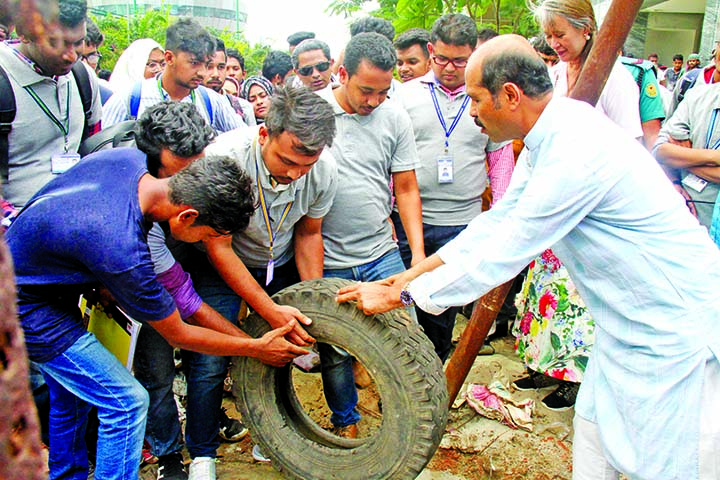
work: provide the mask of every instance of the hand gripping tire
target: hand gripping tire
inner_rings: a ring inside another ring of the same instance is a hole
[[[415,479],[431,458],[440,442],[446,425],[448,412],[448,395],[444,372],[430,342],[419,327],[403,309],[367,317],[352,303],[338,304],[335,300],[337,289],[350,283],[337,279],[321,279],[303,282],[280,292],[273,297],[277,303],[296,307],[314,321],[306,330],[318,341],[342,347],[358,359],[373,377],[382,401],[382,423],[372,436],[353,440],[341,438],[319,427],[303,409],[293,387],[290,367],[274,368],[248,357],[237,357],[232,367],[233,391],[243,422],[249,427],[253,440],[260,444],[265,455],[271,458],[274,466],[290,478],[324,480]],[[256,313],[244,321],[243,329],[253,337],[258,337],[270,330],[269,325]]]

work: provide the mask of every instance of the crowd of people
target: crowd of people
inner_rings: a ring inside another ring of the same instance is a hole
[[[288,36],[288,51],[269,51],[259,72],[246,72],[243,56],[190,18],[169,25],[163,45],[149,38],[132,41],[110,72],[101,70],[102,33],[87,15],[86,0],[58,0],[58,12],[39,37],[21,24],[0,31],[1,96],[14,99],[11,128],[0,131],[3,222],[16,270],[19,315],[25,335],[37,401],[50,397],[44,433],[52,479],[86,478],[91,467],[98,479],[134,479],[142,455],[158,458],[158,479],[214,480],[220,438],[237,442],[248,430],[221,407],[230,356],[249,356],[280,367],[311,351],[317,352],[333,434],[351,439],[361,435],[357,392],[367,374],[351,354],[336,346],[317,343],[305,328],[313,320],[270,296],[302,280],[334,276],[358,282],[338,292],[338,301],[353,301],[367,314],[403,307],[422,326],[441,362],[450,356],[455,319],[462,307],[503,282],[521,278],[512,333],[528,374],[512,383],[517,390],[557,387],[542,400],[546,409],[575,408],[573,478],[720,479],[720,366],[719,362],[720,182],[720,50],[706,66],[698,55],[675,55],[672,68],[662,69],[654,53],[645,61],[622,55],[613,67],[595,108],[570,99],[599,29],[589,0],[540,0],[530,3],[541,33],[530,40],[480,29],[465,14],[443,14],[429,30],[414,28],[398,34],[390,22],[369,16],[353,22],[349,44],[334,57],[327,43],[304,30]],[[138,338],[133,371],[127,371],[83,325],[77,298],[96,294],[111,298],[143,325]],[[131,120],[136,147],[108,149],[80,158],[82,142]],[[188,390],[184,429],[173,394],[177,349],[181,349]],[[263,338],[250,338],[241,330],[243,301],[273,327]],[[88,419],[95,416],[98,430],[88,434]],[[256,445],[254,458],[269,461]]]

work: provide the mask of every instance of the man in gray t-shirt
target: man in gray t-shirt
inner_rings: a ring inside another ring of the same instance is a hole
[[[352,38],[345,50],[344,64],[339,69],[340,88],[318,92],[334,108],[337,131],[331,150],[338,164],[338,187],[334,202],[323,223],[325,254],[324,276],[366,281],[378,280],[405,270],[388,220],[391,210],[391,179],[400,216],[407,233],[414,263],[424,259],[420,198],[415,172],[417,157],[410,120],[406,112],[396,103],[385,101],[391,83],[396,54],[391,42],[377,33],[363,33]],[[340,436],[355,437],[360,416],[356,409],[357,400],[350,354],[332,346],[320,344],[319,349],[323,368],[322,372],[326,399],[332,412],[331,421]]]

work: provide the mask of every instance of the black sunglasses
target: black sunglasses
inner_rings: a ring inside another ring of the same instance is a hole
[[[312,74],[314,69],[318,69],[318,72],[323,72],[327,71],[330,67],[330,61],[325,61],[311,66],[307,66],[297,69],[297,73],[302,76],[308,76]]]

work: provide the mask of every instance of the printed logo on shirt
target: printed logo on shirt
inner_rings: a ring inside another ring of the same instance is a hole
[[[653,83],[649,83],[646,87],[645,89],[645,93],[648,97],[653,98],[654,98],[658,95],[658,91],[656,87]]]

